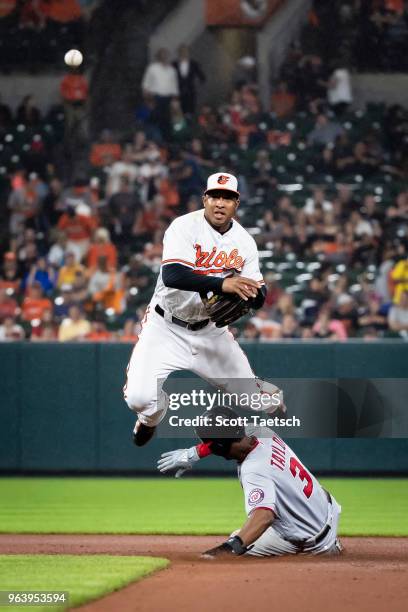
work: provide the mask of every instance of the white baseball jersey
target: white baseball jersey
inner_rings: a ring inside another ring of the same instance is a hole
[[[263,283],[262,276],[259,267],[259,261],[256,243],[250,235],[237,221],[233,220],[229,230],[222,235],[208,223],[204,216],[204,208],[179,217],[173,221],[166,231],[164,236],[162,265],[178,263],[188,267],[198,274],[210,275],[224,278],[234,271],[240,272],[244,276]],[[153,305],[159,304],[165,311],[187,322],[195,322],[208,318],[199,293],[169,288],[164,285],[160,271],[152,301]]]
[[[256,446],[238,467],[238,473],[245,497],[245,506],[248,516],[255,508],[267,508],[272,510],[276,517],[273,522],[274,531],[284,538],[295,540],[309,539],[317,535],[327,522],[328,514],[328,500],[326,494],[317,480],[303,465],[292,450],[274,431],[271,438],[260,438]]]

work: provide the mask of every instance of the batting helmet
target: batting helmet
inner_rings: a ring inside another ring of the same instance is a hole
[[[229,452],[231,445],[234,441],[239,441],[246,436],[245,428],[239,421],[239,415],[229,408],[223,406],[219,406],[207,411],[201,416],[206,423],[196,428],[196,435],[204,442],[211,442],[211,450],[213,454],[226,458]]]

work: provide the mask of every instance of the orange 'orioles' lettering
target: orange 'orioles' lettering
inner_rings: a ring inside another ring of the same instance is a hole
[[[220,251],[217,255],[217,251],[216,246],[212,248],[211,252],[202,251],[201,245],[195,243],[194,247],[196,251],[196,257],[195,266],[198,267],[210,268],[210,267],[239,270],[242,268],[244,261],[242,257],[238,253],[238,249],[233,249],[229,255],[224,251]]]

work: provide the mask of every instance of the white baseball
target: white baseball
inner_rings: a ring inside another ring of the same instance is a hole
[[[83,60],[83,56],[81,52],[79,50],[75,49],[71,49],[65,54],[64,59],[65,63],[69,66],[75,67],[80,66]]]

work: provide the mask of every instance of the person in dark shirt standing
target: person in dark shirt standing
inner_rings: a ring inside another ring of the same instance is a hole
[[[206,79],[205,75],[199,63],[196,61],[190,58],[190,52],[187,45],[181,45],[178,50],[178,58],[174,63],[177,74],[179,89],[179,93],[182,110],[184,114],[194,114],[196,107],[196,83],[198,79],[202,84]]]

